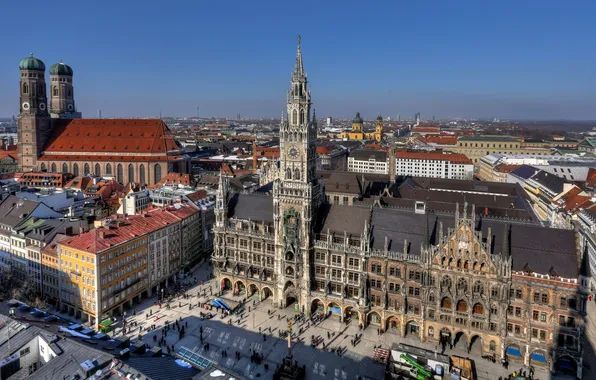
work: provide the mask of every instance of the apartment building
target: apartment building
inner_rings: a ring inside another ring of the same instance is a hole
[[[472,179],[474,170],[473,163],[464,154],[450,154],[438,152],[418,152],[402,150],[396,152],[396,176],[409,176],[439,178],[468,180]]]
[[[388,152],[383,150],[359,149],[360,150],[353,151],[348,158],[348,171],[375,174],[389,174],[389,165]]]
[[[57,251],[60,276],[60,309],[99,327],[100,322],[109,316],[122,315],[124,308],[129,309],[143,297],[148,297],[167,286],[170,279],[181,271],[187,262],[191,263],[202,254],[203,231],[200,227],[201,214],[198,208],[190,204],[176,204],[167,208],[155,208],[138,215],[128,216],[118,215],[106,219],[94,230],[59,242]]]

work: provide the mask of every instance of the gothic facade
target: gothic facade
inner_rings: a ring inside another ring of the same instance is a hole
[[[455,214],[427,212],[424,202],[417,202],[415,209],[400,209],[375,205],[330,204],[325,197],[325,186],[333,192],[334,185],[318,178],[315,172],[315,132],[310,117],[311,95],[303,65],[299,39],[296,62],[287,99],[287,121],[282,117],[280,128],[281,160],[266,174],[273,182],[273,193],[231,194],[225,177],[220,176],[216,205],[215,246],[212,258],[216,275],[223,289],[246,295],[258,294],[261,299],[270,298],[275,307],[292,307],[309,315],[320,314],[334,318],[349,319],[365,328],[371,325],[385,332],[437,343],[442,340],[500,358],[506,357],[528,364],[549,366],[553,370],[572,370],[581,378],[581,345],[588,283],[583,274],[583,258],[577,247],[574,231],[545,228],[537,225],[511,220],[489,218],[476,211],[473,205],[457,206]]]

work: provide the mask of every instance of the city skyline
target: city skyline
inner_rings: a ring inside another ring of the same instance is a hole
[[[544,3],[537,9],[531,2],[520,4],[506,2],[488,6],[465,2],[434,6],[382,4],[364,9],[352,4],[341,6],[306,1],[301,6],[295,25],[287,20],[293,10],[273,2],[204,6],[188,3],[182,8],[139,8],[135,2],[100,9],[76,3],[57,9],[41,4],[28,20],[30,24],[49,25],[50,29],[20,28],[18,43],[11,36],[22,21],[17,5],[5,5],[6,17],[2,25],[3,59],[0,63],[0,115],[9,116],[18,114],[18,62],[31,52],[48,66],[62,59],[73,68],[78,109],[87,117],[95,117],[99,108],[105,117],[146,117],[161,114],[171,116],[195,116],[198,103],[201,116],[277,117],[284,106],[279,94],[289,73],[285,64],[294,54],[291,43],[297,34],[303,35],[303,49],[307,55],[304,68],[318,93],[313,105],[319,116],[351,117],[359,110],[367,120],[379,115],[410,118],[418,111],[428,118],[443,118],[572,119],[577,120],[596,119],[596,69],[591,65],[596,55],[589,45],[594,29],[588,19],[593,3],[571,9]]]

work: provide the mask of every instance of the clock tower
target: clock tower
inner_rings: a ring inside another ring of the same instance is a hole
[[[23,59],[19,64],[20,74],[20,110],[17,123],[18,143],[18,170],[25,172],[29,172],[38,170],[38,165],[37,160],[41,155],[43,149],[51,134],[51,120],[48,110],[45,77],[45,66],[43,62],[32,55]]]
[[[290,89],[287,94],[287,109],[288,121],[282,117],[280,128],[280,174],[273,187],[274,201],[274,217],[276,228],[276,258],[275,267],[280,308],[293,304],[302,310],[308,310],[307,302],[310,286],[310,258],[312,254],[312,230],[314,217],[323,197],[322,189],[316,178],[316,127],[311,121],[311,92],[307,85],[307,76],[304,70],[300,42],[302,37],[298,36],[298,42],[295,67],[291,77]]]

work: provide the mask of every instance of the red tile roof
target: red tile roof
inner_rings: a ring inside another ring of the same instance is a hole
[[[592,188],[596,187],[596,168],[590,168],[588,171],[586,182],[586,186]]]
[[[457,143],[457,137],[455,136],[428,136],[424,138],[426,142],[441,145],[456,145]]]
[[[453,154],[434,152],[414,152],[402,150],[396,151],[396,158],[418,160],[444,160],[449,161],[453,163],[472,164],[472,161],[468,157],[463,154]]]
[[[54,128],[52,135],[44,149],[48,156],[59,155],[66,152],[70,153],[77,152],[94,152],[111,156],[120,153],[151,154],[161,153],[165,155],[169,152],[180,151],[181,147],[177,144],[167,126],[164,122],[158,119],[74,119],[72,120],[60,120]]]
[[[207,191],[203,190],[199,190],[192,193],[186,195],[190,200],[194,202],[198,202],[207,197],[208,195]]]
[[[80,250],[91,253],[99,253],[113,247],[127,242],[135,238],[145,235],[186,218],[190,217],[198,212],[197,208],[189,204],[178,204],[179,208],[173,207],[152,209],[143,214],[124,217],[121,215],[111,217],[111,224],[107,227],[101,227],[88,232],[68,239],[60,242],[59,245],[66,247]]]
[[[172,185],[176,185],[180,184],[184,186],[191,186],[190,174],[185,174],[172,172],[170,173],[169,173],[161,179],[157,186]]]
[[[499,164],[501,165],[497,165],[495,168],[496,171],[502,173],[509,173],[521,167],[523,165],[507,164]]]

